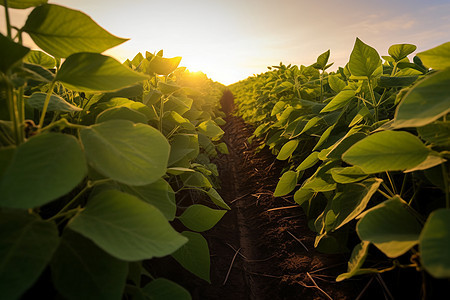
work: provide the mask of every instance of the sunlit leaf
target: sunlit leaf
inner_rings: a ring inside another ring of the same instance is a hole
[[[415,45],[409,44],[397,44],[390,46],[388,50],[389,55],[397,62],[400,61],[405,58],[410,54],[414,52],[417,48]]]
[[[82,109],[78,107],[71,104],[64,99],[57,95],[52,94],[50,98],[48,106],[47,111],[70,112],[82,111]],[[33,108],[37,109],[42,111],[45,101],[47,94],[38,92],[31,95],[31,97],[26,100],[26,103]]]
[[[418,53],[417,55],[421,60],[425,66],[430,67],[434,69],[441,70],[450,67],[450,41],[441,45],[425,51]]]
[[[77,232],[90,239],[98,246],[108,253],[117,258],[128,261],[134,261],[169,255],[181,247],[187,240],[172,228],[162,213],[155,207],[131,195],[120,192],[116,190],[106,190],[90,199],[85,209],[73,219],[69,225],[69,228]]]
[[[8,2],[8,6],[9,8],[20,9],[24,9],[36,6],[47,3],[48,0],[7,0]],[[0,6],[1,5],[5,6],[3,2],[0,2]]]
[[[298,173],[294,171],[286,171],[281,177],[277,185],[273,195],[275,197],[280,197],[288,194],[292,191],[293,191],[297,183],[298,177]]]
[[[35,43],[42,49],[48,53],[56,57],[65,58],[77,52],[93,52],[100,53],[112,47],[119,45],[127,40],[114,36],[105,30],[96,23],[87,15],[82,12],[58,5],[50,4],[45,4],[35,8],[29,15],[25,25],[22,30],[28,33]]]
[[[208,230],[215,226],[220,220],[226,212],[225,210],[218,210],[212,209],[203,205],[195,204],[189,206],[183,213],[182,215],[178,217],[181,222],[189,229],[195,231],[200,232]]]
[[[381,65],[381,59],[377,51],[373,48],[364,43],[357,37],[354,47],[350,56],[350,60],[348,64],[350,71],[353,76],[370,78]]]
[[[24,61],[32,64],[36,64],[46,68],[51,69],[55,67],[56,63],[55,59],[52,57],[41,51],[37,50],[31,50],[25,58]]]
[[[285,160],[289,158],[293,153],[297,147],[299,143],[299,140],[291,140],[284,144],[279,153],[277,157],[278,160]]]

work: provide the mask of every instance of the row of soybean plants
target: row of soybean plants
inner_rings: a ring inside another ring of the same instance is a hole
[[[270,71],[247,79],[231,86],[238,105],[238,114],[256,127],[252,138],[259,137],[278,159],[289,161],[274,192],[274,196],[284,196],[293,193],[293,198],[306,212],[310,228],[316,233],[315,247],[324,252],[341,252],[353,249],[348,265],[348,272],[337,277],[337,282],[361,274],[385,272],[398,267],[414,268],[427,272],[436,278],[450,278],[450,215],[449,182],[450,134],[450,42],[417,54],[411,62],[407,57],[417,49],[413,44],[395,44],[388,49],[389,56],[380,56],[374,48],[357,39],[345,68],[340,67],[336,72],[328,72],[330,51],[321,54],[312,66],[290,66],[282,65],[269,67]],[[372,247],[381,251],[383,259],[381,265],[370,264],[366,257],[381,257]]]
[[[182,267],[209,282],[210,257],[207,242],[200,233],[213,227],[229,208],[217,192],[217,167],[209,159],[219,151],[227,152],[226,145],[220,142],[223,132],[218,125],[225,123],[215,108],[224,87],[200,75],[178,68],[181,57],[164,58],[162,52],[141,54],[123,64],[100,52],[126,41],[107,32],[84,13],[62,6],[47,4],[46,0],[2,1],[8,26],[6,36],[0,35],[0,275],[0,294],[2,299],[17,299],[31,290],[43,290],[42,284],[67,299],[190,299],[189,293],[178,284],[150,273],[143,265],[144,260],[171,255]],[[24,27],[16,28],[10,24],[9,9],[32,8]],[[21,45],[24,32],[44,51],[30,49]],[[181,201],[179,196],[204,194]],[[175,230],[170,222],[176,219],[181,229]]]

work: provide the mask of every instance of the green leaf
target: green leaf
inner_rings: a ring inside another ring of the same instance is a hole
[[[322,120],[322,117],[316,116],[312,118],[306,123],[306,124],[302,130],[299,134],[300,135],[315,126],[318,122]]]
[[[229,210],[231,210],[231,209],[222,198],[218,192],[213,188],[211,188],[207,191],[207,195],[209,196],[213,203],[222,208]]]
[[[32,64],[36,64],[48,69],[52,69],[56,67],[56,62],[54,58],[41,51],[37,50],[31,50],[25,58],[24,61]]]
[[[315,165],[319,160],[318,156],[319,152],[312,152],[308,157],[304,159],[302,163],[296,168],[296,171],[300,171],[305,170]]]
[[[363,109],[362,107],[354,118],[353,118],[348,127],[352,127],[357,124],[365,118],[363,117],[370,116],[370,112],[366,106],[363,106]]]
[[[315,65],[318,69],[325,70],[325,68],[327,65],[328,60],[330,55],[330,50],[327,50],[327,51],[321,54],[317,59],[317,61]]]
[[[200,278],[210,283],[210,255],[208,245],[206,241],[201,234],[187,231],[180,233],[189,240],[188,242],[175,252],[171,256],[180,263],[184,268]]]
[[[436,121],[423,127],[416,128],[421,138],[427,142],[437,146],[447,147],[450,148],[450,121],[445,122],[441,121]]]
[[[427,271],[435,278],[450,278],[450,256],[448,255],[450,252],[450,209],[438,209],[430,214],[420,235],[419,248],[422,264]]]
[[[354,247],[350,259],[348,263],[348,272],[339,275],[336,279],[337,282],[339,282],[357,275],[379,272],[377,269],[369,269],[365,268],[365,269],[361,268],[367,256],[370,243],[363,241]]]
[[[346,89],[345,89],[340,92],[322,109],[320,113],[329,112],[339,109],[343,107],[349,103],[354,97],[356,93],[354,90]]]
[[[387,256],[391,258],[395,258],[405,253],[419,242],[419,235],[421,230],[421,226],[411,211],[407,203],[397,196],[396,196],[366,211],[362,216],[356,227],[358,235],[362,241],[368,241],[372,243],[378,248]]]
[[[189,229],[195,231],[200,232],[208,230],[215,226],[220,220],[226,212],[225,210],[215,210],[210,208],[203,205],[194,204],[190,206],[178,217],[181,222]]]
[[[424,170],[432,168],[445,162],[446,162],[446,159],[445,159],[437,154],[439,153],[431,152],[423,162],[416,166],[412,168],[405,170],[404,173],[406,173],[420,170]]]
[[[95,53],[77,53],[68,57],[62,65],[56,76],[56,80],[63,82],[66,87],[76,91],[97,92],[117,90],[146,79],[147,77],[126,67],[116,60],[110,57]]]
[[[422,60],[423,64],[434,69],[440,70],[445,69],[450,67],[450,42],[446,42],[446,43],[423,52],[418,53],[417,56]]]
[[[49,262],[59,243],[58,232],[56,225],[50,222],[46,222],[32,215],[20,212],[12,213],[0,212],[0,288],[3,299],[17,299],[37,280]]]
[[[185,186],[194,187],[196,187],[211,188],[212,186],[210,182],[202,173],[198,172],[188,172],[190,173],[185,173],[180,175],[181,178]]]
[[[412,88],[405,96],[402,101],[398,106],[395,114],[393,127],[397,128],[410,127],[419,127],[424,126],[442,117],[450,112],[450,108],[449,104],[450,100],[450,86],[448,83],[450,80],[450,69],[448,69],[436,73],[421,81]]]
[[[22,67],[25,71],[29,77],[31,79],[36,81],[45,82],[52,82],[55,76],[52,72],[45,68],[39,65],[33,64],[31,64],[24,62]]]
[[[19,44],[14,42],[8,38],[0,34],[0,55],[2,58],[0,61],[0,71],[6,73],[11,67],[22,59],[30,50],[30,49]]]
[[[76,139],[72,136],[59,133],[45,133],[33,137],[18,147],[12,159],[0,180],[0,206],[25,209],[38,207],[58,198],[68,193],[78,185],[83,179],[87,173],[87,167],[84,155],[79,144]]]
[[[69,112],[82,111],[82,109],[78,107],[71,104],[64,99],[57,95],[53,94],[50,98],[49,105],[48,103],[47,111]],[[47,94],[39,92],[37,92],[33,94],[32,93],[31,97],[26,100],[26,103],[33,108],[42,111]]]
[[[341,159],[342,154],[346,151],[357,142],[363,139],[367,136],[365,133],[361,132],[348,132],[348,133],[331,147],[330,147],[329,151],[326,155],[327,158],[336,159]]]
[[[20,9],[24,9],[32,7],[41,5],[47,3],[48,0],[7,0],[8,2],[8,6],[9,8]],[[0,2],[0,6],[1,5],[5,6],[3,2]]]
[[[397,131],[383,131],[371,135],[358,142],[345,152],[341,158],[346,162],[355,165],[361,168],[365,173],[369,174],[387,171],[393,171],[409,169],[415,167],[425,160],[431,151],[415,136],[407,132]]]
[[[295,139],[296,140],[291,140],[284,144],[279,153],[277,157],[278,160],[285,160],[289,158],[293,153],[296,149],[299,143],[299,140]]]
[[[100,123],[112,120],[126,120],[130,121],[134,123],[140,123],[147,124],[148,118],[147,116],[140,112],[130,108],[123,106],[118,107],[114,107],[106,110],[99,114],[96,119],[96,123]]]
[[[384,76],[380,76],[378,82],[378,86],[385,88],[400,87],[405,87],[409,86],[415,82],[417,80],[418,76],[416,75],[414,76],[400,76],[396,77]]]
[[[217,143],[216,147],[219,152],[223,154],[229,154],[228,148],[226,144],[223,142],[222,142],[218,144]]]
[[[111,255],[122,260],[129,261],[134,261],[169,255],[181,247],[187,240],[172,228],[162,213],[156,208],[150,204],[144,202],[134,196],[115,190],[107,190],[98,194],[88,201],[85,210],[72,219],[68,226],[73,230],[92,240],[95,244]]]
[[[417,48],[415,45],[409,44],[397,44],[390,46],[388,50],[389,55],[397,62],[400,61],[405,58],[410,54],[414,52]]]
[[[362,171],[362,169],[356,166],[351,166],[353,167],[338,168],[334,168],[330,171],[334,181],[338,182],[336,183],[346,184],[360,181],[368,177],[368,176],[369,175]]]
[[[165,58],[158,56],[153,56],[146,70],[149,74],[154,73],[161,75],[168,75],[174,71],[175,71],[179,64],[182,58],[180,57],[169,58]]]
[[[162,214],[170,221],[174,220],[175,216],[176,210],[175,194],[171,186],[162,178],[150,184],[141,186],[134,186],[122,185],[122,189],[126,192],[130,194],[134,195],[138,197],[142,200],[154,206],[159,209]]]
[[[169,299],[184,300],[191,300],[192,298],[187,290],[181,286],[171,281],[164,278],[158,278],[153,280],[143,288],[144,293],[149,296],[153,300],[165,300]]]
[[[148,119],[152,119],[152,118],[155,114],[153,110],[144,104],[143,103],[134,101],[126,98],[120,97],[115,97],[106,102],[99,103],[95,108],[95,112],[99,111],[99,113],[111,108],[125,107],[141,113],[145,115]]]
[[[158,89],[165,95],[168,95],[173,93],[177,91],[181,88],[179,85],[173,83],[169,84],[159,81],[157,84]]]
[[[330,126],[324,131],[319,140],[313,149],[313,151],[314,151],[320,148],[324,142],[328,139],[331,134],[331,133],[334,129],[337,123],[336,123],[331,126]]]
[[[89,240],[78,234],[70,230],[65,230],[60,245],[54,255],[51,264],[51,271],[54,285],[59,292],[67,299],[106,299],[104,300],[114,299],[121,300],[128,272],[128,264],[113,257],[106,253]]]
[[[301,205],[306,202],[310,200],[314,195],[315,193],[313,190],[305,188],[301,188],[297,190],[294,195],[294,200],[297,204]]]
[[[298,173],[294,171],[286,171],[281,177],[277,185],[273,195],[275,197],[280,197],[288,194],[292,191],[293,191],[297,183],[298,179]]]
[[[343,190],[337,193],[332,200],[329,210],[333,212],[336,218],[331,223],[326,226],[327,231],[339,229],[339,228],[356,218],[366,207],[369,201],[380,185],[383,180],[376,178],[371,178],[358,183],[345,184]]]
[[[142,124],[133,124],[132,122],[124,120],[112,120],[85,128],[80,131],[80,135],[88,161],[94,168],[102,174],[114,180],[131,185],[145,185],[156,181],[165,174],[169,156],[170,148],[169,144],[163,135],[157,130],[150,126]]]
[[[88,16],[82,12],[58,5],[50,4],[45,4],[35,8],[29,15],[25,25],[22,30],[28,33],[35,43],[44,51],[56,57],[65,58],[77,52],[91,52],[100,53],[108,49],[127,41],[127,39],[123,39],[112,35],[101,27]]]
[[[199,131],[199,132],[209,137],[214,140],[218,140],[219,139],[223,136],[224,132],[214,121],[210,120],[200,123],[197,127]]]
[[[346,83],[336,75],[331,75],[329,76],[328,77],[328,82],[332,90],[337,93],[341,92],[346,86]]]
[[[375,49],[362,42],[359,38],[357,38],[354,47],[350,56],[350,60],[348,64],[350,71],[353,76],[357,76],[370,78],[381,65],[382,63],[381,59],[379,55]]]
[[[283,111],[286,104],[284,101],[277,101],[274,106],[271,112],[271,116],[274,116],[282,112]]]

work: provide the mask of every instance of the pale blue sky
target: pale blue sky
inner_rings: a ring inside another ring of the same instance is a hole
[[[281,63],[310,65],[315,62],[317,56],[327,50],[331,49],[330,61],[335,61],[335,67],[342,66],[347,62],[356,37],[377,49],[381,55],[387,55],[388,46],[397,43],[412,43],[418,46],[417,52],[431,48],[450,40],[450,1],[387,0],[369,1],[344,0],[338,1],[270,0],[174,0],[170,1],[132,0],[124,1],[108,0],[52,0],[48,2],[66,6],[83,11],[111,33],[131,40],[107,52],[122,61],[126,58],[131,58],[139,52],[154,52],[164,48],[165,56],[183,56],[181,64],[194,71],[201,70],[214,80],[229,84],[267,70],[267,66]],[[14,11],[12,18],[14,23],[20,26],[27,12]],[[4,33],[4,16],[0,14],[1,29]]]

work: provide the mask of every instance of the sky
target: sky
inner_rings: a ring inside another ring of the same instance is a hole
[[[192,71],[202,71],[213,80],[228,85],[253,75],[267,71],[267,66],[283,64],[309,65],[314,63],[319,55],[327,50],[331,50],[330,61],[335,63],[331,70],[347,64],[356,37],[376,49],[380,55],[386,55],[390,44],[411,43],[417,45],[417,52],[432,48],[450,40],[450,0],[384,0],[372,1],[358,0],[322,1],[300,0],[181,0],[162,1],[144,0],[49,0],[49,3],[61,5],[82,11],[111,33],[131,40],[105,52],[122,62],[127,58],[131,59],[139,52],[156,52],[163,49],[165,57],[182,56],[181,65]],[[11,10],[12,23],[19,28],[25,21],[29,10]],[[0,32],[5,33],[3,6],[1,7]],[[25,43],[32,45],[27,38]]]

